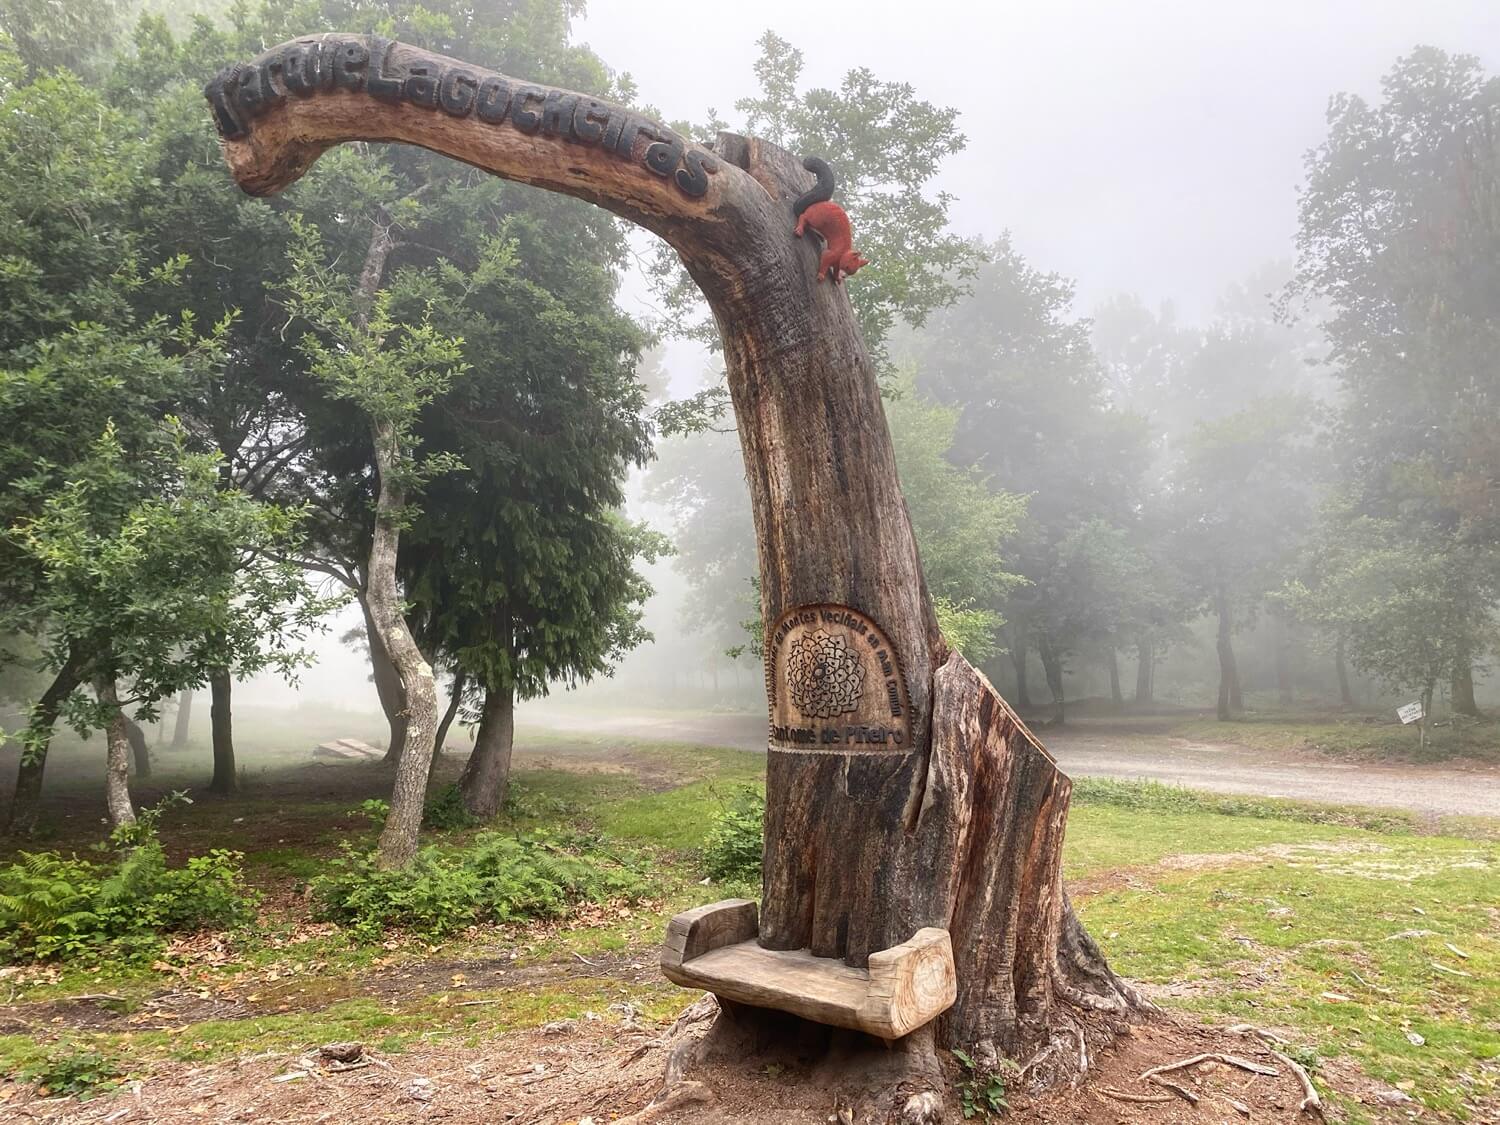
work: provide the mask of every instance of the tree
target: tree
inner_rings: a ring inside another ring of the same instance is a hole
[[[415,854],[438,719],[435,678],[407,623],[397,581],[397,555],[401,530],[412,519],[411,505],[427,478],[463,467],[455,456],[441,452],[420,460],[415,429],[421,409],[446,390],[462,367],[462,341],[440,335],[429,323],[399,324],[390,316],[391,293],[378,287],[393,240],[388,229],[377,229],[353,292],[324,271],[325,250],[316,232],[304,227],[289,287],[293,312],[313,329],[301,338],[312,375],[326,384],[331,395],[354,405],[366,421],[377,474],[374,529],[366,572],[366,591],[375,638],[395,664],[409,718],[388,814],[378,847],[382,865],[400,868]]]
[[[826,726],[824,731],[888,744],[872,754],[807,751],[795,735],[776,735],[768,764],[765,884],[758,939],[765,950],[803,950],[859,967],[929,924],[951,929],[963,994],[937,1025],[901,1040],[897,1059],[884,1048],[851,1064],[881,1100],[945,1083],[936,1048],[970,1044],[989,1054],[1028,1058],[1064,1030],[1082,1038],[1084,1011],[1138,1012],[1142,1003],[1109,969],[1069,908],[1061,884],[1061,847],[1069,784],[986,681],[943,642],[924,584],[871,362],[846,303],[814,284],[807,247],[786,236],[784,200],[808,180],[788,153],[726,134],[711,152],[649,124],[659,140],[622,151],[586,129],[575,144],[534,134],[526,96],[515,128],[494,128],[473,116],[477,105],[453,102],[447,128],[431,129],[414,107],[427,95],[418,81],[411,105],[390,105],[372,96],[381,73],[425,79],[458,72],[493,90],[505,79],[408,46],[348,37],[323,41],[323,49],[382,54],[359,88],[328,97],[260,102],[258,115],[242,121],[217,105],[226,159],[239,182],[257,192],[279,191],[307,171],[309,155],[347,141],[375,138],[421,142],[502,175],[529,177],[551,189],[587,195],[661,235],[680,253],[723,326],[729,379],[755,514],[767,640],[779,660],[802,660],[779,699],[817,714],[853,699],[861,715],[896,725]],[[748,1014],[718,1021],[706,1045],[743,1053]],[[796,638],[839,650],[835,680],[791,640],[814,625],[835,631]],[[225,77],[233,82],[287,68],[288,43]],[[557,91],[550,119],[557,133],[570,131],[563,104],[578,107],[577,95]],[[629,110],[595,103],[587,115],[629,122]],[[1057,1053],[1066,1071],[1086,1065],[1071,1053]],[[817,340],[817,347],[785,348],[786,340]],[[776,279],[770,286],[747,286],[747,277]],[[913,795],[921,792],[921,817],[913,817]],[[856,689],[867,674],[879,691]],[[837,684],[833,699],[818,684]]]
[[[1256,615],[1266,594],[1277,587],[1292,565],[1313,499],[1310,483],[1314,478],[1307,441],[1313,427],[1310,405],[1300,398],[1267,398],[1218,421],[1198,424],[1188,442],[1174,478],[1172,494],[1176,515],[1175,551],[1182,560],[1183,573],[1207,611],[1217,619],[1216,645],[1219,663],[1218,718],[1225,721],[1244,708],[1233,639],[1235,632]]]
[[[1500,472],[1494,408],[1500,384],[1493,358],[1500,339],[1500,280],[1492,266],[1500,249],[1500,146],[1500,79],[1485,74],[1477,59],[1422,46],[1399,60],[1383,80],[1379,104],[1343,93],[1330,101],[1328,139],[1307,157],[1307,184],[1300,203],[1298,290],[1332,306],[1325,328],[1330,353],[1345,390],[1334,434],[1340,481],[1354,513],[1403,529],[1403,541],[1444,544],[1437,556],[1454,562],[1453,580],[1425,584],[1458,600],[1434,620],[1475,622],[1455,630],[1455,645],[1471,643],[1489,614],[1484,573],[1466,560],[1489,555],[1500,538],[1491,483]],[[1482,650],[1456,665],[1451,683],[1457,707],[1474,713],[1472,670]]]
[[[1015,569],[1027,582],[1016,587],[1002,606],[1020,705],[1030,705],[1025,663],[1032,647],[1042,656],[1057,719],[1062,717],[1063,676],[1069,656],[1088,639],[1109,631],[1082,621],[1102,621],[1103,606],[1082,606],[1076,596],[1101,589],[1091,582],[1067,591],[1059,582],[1062,545],[1093,521],[1124,528],[1132,522],[1148,457],[1144,421],[1109,406],[1103,374],[1090,348],[1089,324],[1071,318],[1073,285],[1064,278],[1036,270],[1003,239],[981,248],[985,259],[964,298],[931,316],[924,331],[912,336],[907,347],[916,366],[919,388],[960,412],[951,459],[978,467],[996,489],[1028,496],[1026,514],[1010,549]]]
[[[1281,596],[1292,613],[1326,631],[1357,669],[1397,691],[1417,691],[1423,706],[1424,737],[1437,685],[1451,682],[1496,640],[1493,611],[1472,613],[1469,600],[1477,589],[1489,606],[1495,597],[1493,560],[1485,549],[1463,543],[1413,539],[1409,527],[1356,514],[1348,504],[1335,504],[1325,510],[1321,533],[1307,553],[1303,576],[1290,581]],[[1463,700],[1454,700],[1455,710],[1462,710]]]

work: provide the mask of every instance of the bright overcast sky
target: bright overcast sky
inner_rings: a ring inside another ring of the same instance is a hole
[[[758,4],[676,0],[592,0],[578,32],[613,67],[633,74],[645,99],[670,116],[700,119],[709,105],[733,121],[732,102],[752,90],[756,38],[769,27],[804,51],[808,83],[835,86],[849,67],[865,65],[883,79],[909,81],[925,99],[958,107],[969,148],[947,164],[939,183],[958,197],[952,220],[961,233],[993,236],[1007,229],[1035,265],[1074,277],[1080,286],[1080,313],[1114,291],[1133,290],[1151,302],[1171,300],[1187,318],[1208,313],[1219,291],[1268,259],[1290,257],[1303,153],[1322,139],[1328,96],[1344,89],[1375,96],[1379,79],[1396,57],[1421,42],[1478,55],[1492,73],[1500,69],[1500,0],[1268,0],[1231,6],[1218,0],[1033,0],[984,4],[937,0],[904,4],[765,0]]]

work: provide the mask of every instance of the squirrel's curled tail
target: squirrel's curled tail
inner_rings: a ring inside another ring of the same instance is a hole
[[[793,205],[794,214],[800,217],[805,210],[814,204],[830,200],[835,190],[835,176],[829,164],[822,158],[810,155],[803,160],[803,168],[815,174],[817,181],[814,187],[797,198]]]

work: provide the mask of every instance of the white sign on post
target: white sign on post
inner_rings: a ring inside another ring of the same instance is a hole
[[[1417,701],[1399,707],[1397,711],[1398,717],[1403,724],[1409,724],[1420,721],[1424,717],[1423,706],[1421,702]]]

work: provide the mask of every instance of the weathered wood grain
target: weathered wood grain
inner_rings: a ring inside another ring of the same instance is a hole
[[[817,245],[794,237],[791,201],[812,183],[797,157],[756,139],[724,134],[710,146],[682,146],[713,166],[701,195],[642,166],[653,125],[638,146],[608,146],[495,123],[349,87],[277,98],[273,63],[293,45],[282,45],[257,59],[250,72],[271,84],[269,100],[224,142],[225,158],[247,191],[277,191],[304,173],[320,153],[343,140],[396,141],[420,145],[502,176],[590,200],[655,232],[673,246],[704,295],[719,326],[757,532],[763,615],[767,636],[794,611],[840,606],[873,626],[887,655],[870,681],[900,681],[900,718],[864,699],[850,712],[823,709],[825,726],[847,713],[864,725],[885,724],[884,743],[847,735],[813,749],[785,737],[769,750],[764,874],[757,949],[808,960],[807,985],[846,972],[867,982],[886,952],[927,927],[950,931],[956,1001],[937,1025],[939,1041],[955,1046],[984,1042],[1013,1055],[1043,1040],[1063,1017],[1058,1004],[1130,1012],[1137,1002],[1111,972],[1067,905],[1058,873],[1070,783],[980,673],[950,652],[937,627],[900,486],[874,369],[860,338],[845,287],[816,282]],[[516,81],[400,44],[380,49],[383,81],[416,84],[460,66],[478,82]],[[533,87],[531,106],[576,95]]]

